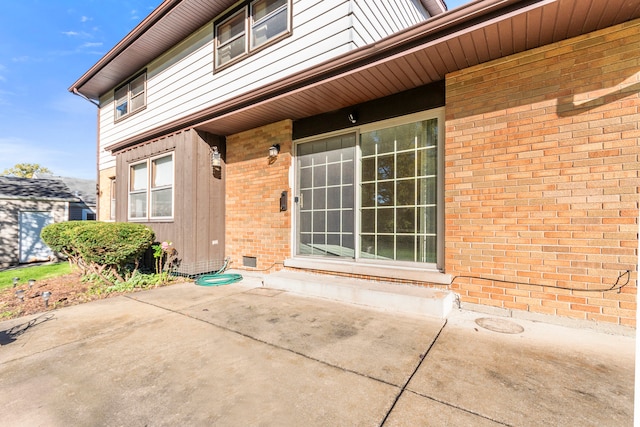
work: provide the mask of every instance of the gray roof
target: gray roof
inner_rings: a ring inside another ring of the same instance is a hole
[[[39,173],[34,175],[34,178],[40,178],[57,180],[62,181],[73,195],[80,198],[87,206],[95,206],[97,201],[96,188],[97,183],[96,180],[78,178],[57,176]]]
[[[65,183],[57,179],[34,179],[5,176],[0,176],[0,199],[46,200],[76,202],[80,200],[79,197],[74,196]]]

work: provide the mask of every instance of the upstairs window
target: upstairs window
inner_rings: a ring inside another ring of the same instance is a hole
[[[288,9],[287,0],[257,0],[251,4],[251,48],[254,49],[267,43],[271,40],[288,31]]]
[[[146,72],[139,75],[115,90],[115,119],[116,121],[129,115],[145,107],[146,105]]]
[[[271,43],[290,32],[290,0],[257,0],[247,3],[231,15],[215,25],[216,47],[216,67],[221,67],[231,63]]]
[[[237,13],[221,23],[217,28],[217,65],[219,66],[227,63],[238,57],[245,55],[247,53],[246,32],[246,10],[241,10]]]

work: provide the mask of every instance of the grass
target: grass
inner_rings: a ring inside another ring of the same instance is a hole
[[[43,280],[68,274],[72,272],[71,268],[68,262],[62,262],[58,263],[42,265],[9,270],[1,271],[0,274],[0,290],[13,286],[13,277],[20,277],[19,284],[27,283],[29,279]]]

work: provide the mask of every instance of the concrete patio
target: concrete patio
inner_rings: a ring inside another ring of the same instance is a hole
[[[260,280],[246,280],[236,284],[217,287],[201,287],[186,283],[108,299],[0,323],[0,399],[3,403],[2,425],[11,426],[345,426],[500,425],[627,426],[633,425],[634,338],[455,310],[446,319],[404,314],[297,295],[261,286]]]

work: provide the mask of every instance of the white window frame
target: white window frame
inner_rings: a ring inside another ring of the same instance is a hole
[[[114,90],[114,122],[117,122],[126,118],[137,112],[146,108],[147,100],[147,76],[146,70],[136,75],[123,84],[118,87]],[[141,92],[136,94],[132,94],[132,84],[142,77],[143,79],[143,88]],[[119,106],[123,104],[122,102],[118,103],[119,99],[124,99],[124,104],[126,104],[126,110],[127,111],[118,116]],[[137,99],[142,96],[142,104],[135,109],[131,109],[134,99]],[[119,91],[126,90],[125,96],[118,98],[117,96]]]
[[[114,221],[115,221],[116,217],[116,190],[117,192],[116,183],[116,177],[111,177],[109,178],[110,184],[110,193],[109,220]]]
[[[444,167],[445,123],[444,107],[425,111],[323,134],[305,138],[294,141],[294,154],[299,144],[308,143],[333,136],[342,135],[355,132],[358,143],[356,145],[356,160],[354,173],[356,194],[355,235],[355,256],[351,258],[336,258],[307,255],[298,255],[297,238],[299,232],[296,214],[299,209],[292,209],[292,219],[293,229],[291,245],[292,249],[291,259],[285,261],[285,266],[300,268],[312,268],[329,271],[337,271],[355,274],[377,275],[415,280],[425,280],[425,269],[433,273],[428,280],[436,283],[448,283],[450,277],[441,273],[444,269],[445,230],[444,225],[445,216],[444,193]],[[361,133],[423,121],[433,119],[438,119],[437,172],[437,260],[436,264],[402,261],[390,261],[364,258],[360,257],[361,228],[360,220],[361,198],[361,150],[359,142]],[[293,179],[296,196],[299,192],[298,185],[297,167],[293,166]]]
[[[214,23],[214,69],[219,70],[229,66],[256,52],[265,48],[290,35],[292,30],[292,0],[285,0],[285,4],[263,17],[259,20],[254,22],[254,5],[262,0],[247,1],[238,9],[218,22]],[[244,14],[244,51],[245,52],[223,63],[220,62],[220,49],[228,45],[241,36],[239,35],[227,41],[222,45],[219,44],[219,28],[240,14]],[[280,33],[274,35],[263,42],[254,46],[254,28],[277,15],[279,13],[285,13],[287,21],[286,29]]]
[[[160,221],[168,221],[173,220],[175,212],[175,158],[174,151],[157,155],[138,162],[128,164],[128,185],[127,189],[128,193],[127,214],[128,220],[133,222]],[[153,188],[153,162],[156,160],[171,156],[172,178],[172,184]],[[152,192],[162,190],[171,188],[171,216],[152,216]],[[146,189],[133,191],[131,189],[131,168],[141,164],[146,164],[147,182]],[[144,193],[146,197],[146,215],[141,217],[131,217],[131,194],[142,194]]]

